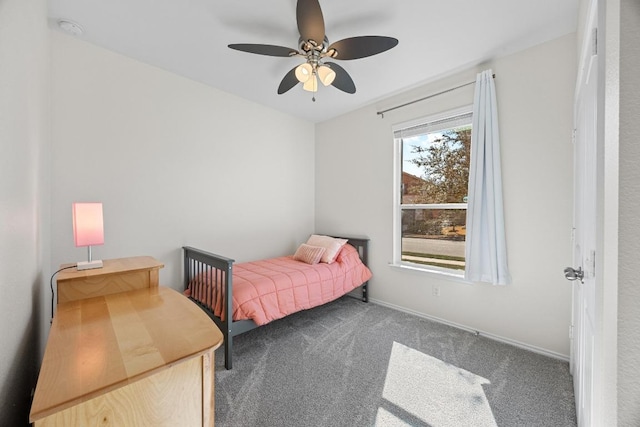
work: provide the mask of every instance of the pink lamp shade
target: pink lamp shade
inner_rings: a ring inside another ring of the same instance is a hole
[[[73,222],[74,242],[76,247],[99,245],[104,244],[103,216],[102,203],[73,203]]]

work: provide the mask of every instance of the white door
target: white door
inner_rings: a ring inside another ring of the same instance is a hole
[[[573,266],[564,271],[568,279],[573,279],[573,312],[571,364],[571,371],[573,375],[578,425],[582,427],[592,426],[595,318],[595,267],[596,247],[597,145],[597,83],[598,73],[596,1],[593,1],[584,49],[581,57],[579,78],[575,106],[574,175],[574,239]]]

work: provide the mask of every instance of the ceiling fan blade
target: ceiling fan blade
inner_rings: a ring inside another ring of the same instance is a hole
[[[298,0],[297,5],[296,14],[298,29],[303,41],[313,40],[318,45],[322,45],[325,37],[325,29],[322,11],[318,0]]]
[[[342,67],[335,63],[329,62],[325,62],[324,64],[329,66],[336,74],[334,81],[332,82],[332,86],[347,93],[353,94],[357,91],[354,83],[349,74]]]
[[[291,89],[299,83],[299,82],[295,75],[296,66],[287,73],[282,80],[278,88],[277,94],[283,94]]]
[[[280,46],[259,44],[229,44],[228,47],[235,50],[251,53],[265,55],[269,56],[284,57],[288,57],[293,56],[300,53],[297,50],[290,48]]]
[[[345,60],[358,59],[378,54],[388,50],[394,47],[398,44],[398,40],[392,37],[380,36],[359,36],[340,40],[330,45],[327,51],[327,55],[335,59]]]

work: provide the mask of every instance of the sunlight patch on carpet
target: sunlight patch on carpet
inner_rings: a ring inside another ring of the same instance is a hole
[[[456,427],[463,426],[486,427],[497,427],[492,411],[482,387],[483,384],[491,384],[488,380],[463,369],[457,367],[398,343],[394,341],[389,362],[382,396],[396,409],[394,415],[380,407],[376,419],[376,426],[405,425],[401,419],[404,412],[434,427]]]
[[[383,408],[378,408],[376,418],[376,422],[375,426],[380,427],[413,427],[410,423],[404,421],[399,417],[395,415],[389,411]]]

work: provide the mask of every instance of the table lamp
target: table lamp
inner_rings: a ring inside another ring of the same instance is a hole
[[[88,261],[82,261],[77,263],[77,270],[82,270],[99,268],[103,268],[102,260],[92,260],[91,246],[104,244],[103,216],[102,203],[73,203],[73,229],[75,246],[78,247],[88,246]]]

